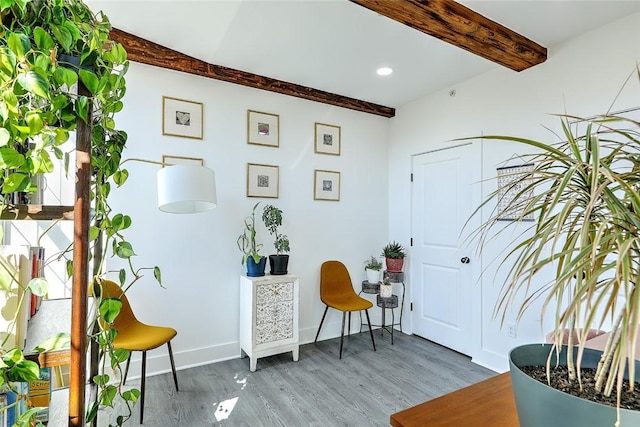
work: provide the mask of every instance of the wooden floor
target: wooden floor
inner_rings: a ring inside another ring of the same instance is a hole
[[[301,346],[299,362],[293,362],[290,353],[259,359],[257,371],[250,372],[248,358],[231,360],[177,372],[181,392],[176,393],[170,373],[148,378],[144,426],[163,427],[248,426],[324,427],[339,426],[389,426],[391,414],[495,375],[494,372],[474,364],[465,356],[420,338],[397,333],[392,346],[388,332],[382,338],[379,330],[374,332],[378,352],[373,352],[368,333],[357,334],[345,339],[345,344],[342,361],[338,358],[339,338]],[[138,407],[133,417],[126,425],[138,425]],[[100,426],[107,425],[107,415],[102,411]],[[139,380],[130,384],[139,387]]]

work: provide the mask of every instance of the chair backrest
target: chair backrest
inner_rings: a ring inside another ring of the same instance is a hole
[[[326,303],[325,299],[329,300],[333,297],[338,297],[351,296],[355,294],[349,273],[343,262],[333,260],[324,262],[321,267],[320,282],[320,292],[321,300]]]
[[[99,282],[101,289],[101,299],[116,298],[122,302],[122,306],[120,312],[114,321],[112,325],[116,330],[120,330],[129,325],[138,322],[134,314],[127,298],[121,287],[116,283],[110,280],[104,279]]]

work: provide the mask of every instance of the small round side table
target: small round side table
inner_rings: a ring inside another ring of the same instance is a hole
[[[406,292],[404,280],[404,272],[390,272],[386,270],[383,273],[383,278],[389,279],[389,283],[400,283],[402,286],[402,295],[400,307],[399,323],[397,325],[402,333],[402,320],[404,309],[405,294]]]
[[[391,334],[391,344],[393,345],[393,340],[394,328],[395,320],[394,309],[398,307],[398,296],[394,294],[390,297],[382,297],[379,295],[377,295],[377,306],[382,309],[382,315],[381,334],[383,335],[385,330]],[[392,320],[391,324],[387,327],[385,320],[385,315],[386,309],[391,309]]]
[[[365,280],[363,281],[362,282],[362,287],[360,293],[374,294],[378,294],[380,289],[380,282],[375,283],[371,283],[366,280]]]
[[[368,294],[379,294],[380,288],[380,282],[374,283],[370,283],[369,281],[365,280],[362,283],[361,291],[357,294],[359,295],[363,293]],[[362,332],[362,328],[364,325],[362,315],[362,311],[359,312],[360,318],[360,332]],[[372,326],[376,326],[374,325],[372,324]]]

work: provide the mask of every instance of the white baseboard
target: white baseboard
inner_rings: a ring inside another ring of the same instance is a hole
[[[174,360],[176,365],[176,370],[181,370],[237,358],[240,358],[240,351],[239,342],[233,342],[215,346],[207,347],[176,352],[173,345]],[[147,353],[147,377],[171,372],[171,368],[167,346],[164,345]],[[135,379],[140,378],[141,372],[141,352],[134,352],[131,363],[128,379]]]
[[[494,352],[484,350],[472,356],[472,362],[489,369],[499,373],[505,372],[509,370],[508,358],[504,355],[499,354]]]
[[[180,370],[215,363],[240,357],[240,345],[237,341],[220,345],[193,349],[177,352],[173,347],[176,370]],[[166,344],[147,353],[147,377],[171,372],[170,363]],[[341,318],[338,322],[328,322],[326,318],[318,341],[340,337]],[[132,357],[128,380],[139,379],[141,374],[141,352],[134,352]],[[317,330],[317,326],[299,329],[299,339],[300,345],[313,343]],[[358,327],[360,323],[359,316],[352,315],[351,334],[358,333]],[[369,330],[365,322],[363,332]],[[400,332],[396,327],[396,332]]]

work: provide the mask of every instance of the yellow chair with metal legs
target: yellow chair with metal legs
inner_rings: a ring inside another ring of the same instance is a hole
[[[101,287],[100,299],[112,298],[119,299],[122,303],[122,308],[111,326],[118,332],[113,344],[116,349],[123,349],[131,352],[127,361],[123,382],[126,382],[132,353],[136,351],[142,351],[142,362],[140,400],[140,424],[143,423],[145,393],[146,355],[148,351],[167,344],[168,350],[176,391],[179,391],[173,355],[170,342],[178,333],[174,328],[148,325],[139,321],[135,316],[127,298],[120,286],[111,280],[102,280],[98,283]]]
[[[347,311],[349,314],[349,334],[351,323],[351,312],[363,310],[365,311],[374,352],[376,350],[368,310],[374,305],[369,301],[357,295],[353,287],[349,273],[344,264],[339,261],[326,261],[321,265],[320,288],[320,296],[322,301],[326,306],[324,313],[315,338],[314,342],[317,342],[320,331],[329,307],[336,309],[343,312],[340,345],[340,360],[342,355],[345,321]]]

